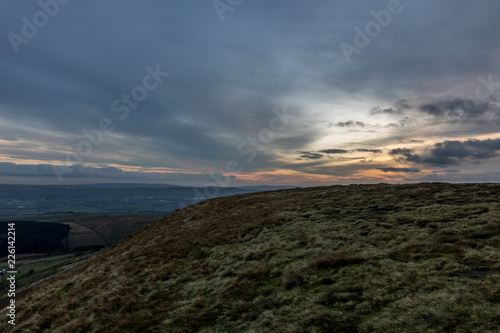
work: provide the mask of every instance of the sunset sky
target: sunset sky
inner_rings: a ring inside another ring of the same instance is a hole
[[[104,182],[153,182],[186,185],[307,185],[392,182],[447,181],[456,182],[500,182],[500,2],[496,0],[465,1],[407,0],[364,1],[234,0],[207,1],[147,0],[48,0],[34,1],[0,0],[0,183],[23,184],[70,184]]]

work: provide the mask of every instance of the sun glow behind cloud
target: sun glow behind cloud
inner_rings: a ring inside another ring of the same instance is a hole
[[[44,172],[54,166],[81,164],[66,181],[76,181],[76,174],[90,181],[124,180],[173,182],[206,185],[212,173],[237,176],[230,183],[311,185],[354,182],[447,180],[454,181],[499,181],[498,152],[495,140],[499,138],[500,65],[495,55],[500,51],[498,36],[500,2],[485,0],[480,6],[463,0],[452,6],[440,1],[401,2],[404,10],[348,63],[339,47],[342,42],[354,43],[355,27],[362,27],[373,18],[369,12],[387,7],[387,1],[369,1],[356,3],[325,1],[312,6],[299,1],[280,0],[270,3],[249,3],[239,7],[221,22],[210,4],[160,2],[148,5],[128,0],[119,3],[92,1],[69,3],[38,36],[14,53],[7,39],[3,39],[0,85],[0,161],[14,163],[0,166],[0,181],[34,182],[35,174],[45,174],[45,181],[59,183],[55,174],[51,181]],[[114,101],[143,87],[147,67],[156,68],[169,75],[129,112],[125,120],[112,106]],[[13,2],[0,21],[2,32],[20,32],[20,18],[38,9],[35,4]],[[102,119],[109,119],[116,129],[88,151],[75,155],[82,140],[88,140],[83,131],[97,130]],[[273,109],[288,108],[291,120],[283,130],[273,132],[270,140],[259,138],[275,115]],[[229,161],[236,161],[242,172],[227,169]],[[405,155],[393,153],[398,149],[407,149]]]

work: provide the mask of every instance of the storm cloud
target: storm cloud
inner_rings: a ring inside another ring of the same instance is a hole
[[[494,157],[498,156],[497,152],[500,151],[500,139],[491,140],[490,138],[486,140],[470,140],[462,142],[458,141],[446,141],[441,143],[437,143],[430,151],[429,155],[424,158],[423,161],[425,163],[442,166],[455,165],[459,165],[461,161],[466,159],[476,161],[494,158]]]
[[[373,19],[371,12],[387,9],[387,0],[346,2],[329,0],[310,4],[299,0],[245,1],[220,15],[211,2],[109,0],[87,0],[62,3],[46,24],[33,23],[37,13],[44,10],[38,1],[3,1],[0,16],[0,159],[2,164],[0,177],[10,177],[29,182],[38,177],[51,177],[58,183],[54,167],[70,166],[69,178],[101,177],[169,181],[168,177],[205,180],[213,171],[257,184],[269,180],[286,182],[286,175],[304,176],[304,185],[344,179],[380,179],[368,172],[390,166],[388,161],[437,167],[481,161],[481,168],[490,175],[497,157],[496,143],[485,143],[484,137],[498,140],[500,78],[498,0],[484,0],[480,4],[459,0],[451,6],[443,1],[400,1],[402,11],[348,62],[339,46],[343,43],[355,44],[356,27],[363,27]],[[236,160],[241,168],[240,175],[226,166]],[[368,156],[363,166],[354,159]],[[37,28],[30,35],[28,24]],[[407,147],[398,148],[401,139]]]
[[[478,161],[491,159],[497,157],[500,150],[500,139],[487,139],[485,140],[478,140],[456,141],[458,140],[440,142],[423,151],[421,155],[414,153],[416,149],[400,148],[392,149],[388,154],[396,156],[396,160],[400,162],[409,162],[440,166],[454,166],[458,165],[465,160],[480,162]]]

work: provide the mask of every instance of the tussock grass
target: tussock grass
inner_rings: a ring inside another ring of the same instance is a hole
[[[16,332],[332,332],[497,332],[500,322],[500,184],[433,184],[334,186],[249,194],[205,201],[175,212],[136,233],[83,266],[56,277],[19,301]]]

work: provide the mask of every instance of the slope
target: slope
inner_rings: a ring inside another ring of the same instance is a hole
[[[130,236],[83,266],[55,277],[28,296],[18,300],[15,332],[364,332],[389,332],[496,331],[500,324],[500,184],[454,184],[426,183],[406,185],[368,185],[317,187],[240,195],[205,201],[175,212]]]

